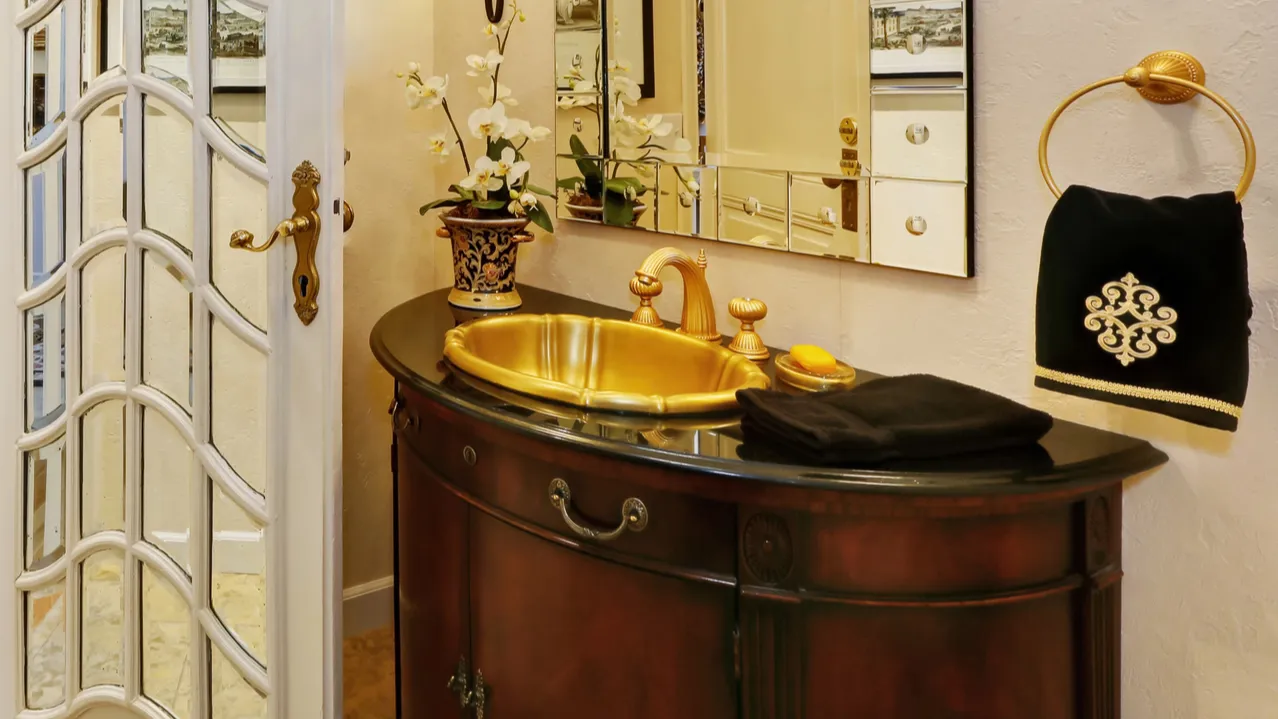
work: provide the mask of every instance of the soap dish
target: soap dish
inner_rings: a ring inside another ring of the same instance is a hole
[[[856,372],[854,368],[838,360],[837,367],[833,372],[826,374],[816,374],[805,369],[787,353],[778,356],[775,361],[776,377],[778,381],[808,392],[821,392],[852,387],[856,382]]]

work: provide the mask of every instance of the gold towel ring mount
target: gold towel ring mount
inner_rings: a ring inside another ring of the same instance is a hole
[[[1236,198],[1241,201],[1251,185],[1256,169],[1256,151],[1254,137],[1246,122],[1235,108],[1222,97],[1205,87],[1206,75],[1203,65],[1192,54],[1176,51],[1164,51],[1149,55],[1137,65],[1122,75],[1109,78],[1087,85],[1071,95],[1052,113],[1042,131],[1039,144],[1039,164],[1043,177],[1053,194],[1059,199],[1062,193],[1051,173],[1048,162],[1048,143],[1051,132],[1057,120],[1072,104],[1085,95],[1097,89],[1122,82],[1136,89],[1142,97],[1159,104],[1176,104],[1188,101],[1197,95],[1202,95],[1220,107],[1232,120],[1242,136],[1246,155],[1243,177],[1235,189]]]

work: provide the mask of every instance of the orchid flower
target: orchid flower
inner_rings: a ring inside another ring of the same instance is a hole
[[[487,157],[481,157],[476,162],[472,173],[458,184],[461,188],[472,191],[481,199],[487,199],[488,192],[499,190],[503,187],[504,182],[498,175],[498,165]]]
[[[507,208],[512,214],[519,216],[525,216],[529,210],[536,206],[538,201],[535,195],[525,192],[510,202]]]
[[[478,92],[487,104],[491,105],[497,102],[512,107],[518,105],[517,99],[513,97],[511,89],[503,84],[497,82],[497,95],[494,100],[492,85],[485,83],[478,88]]]
[[[434,76],[429,78],[422,83],[420,91],[424,101],[425,106],[429,108],[440,105],[446,98],[446,93],[449,81],[448,76],[446,75],[442,77]]]
[[[420,108],[423,104],[424,100],[424,96],[422,91],[422,87],[413,83],[408,83],[405,88],[405,97],[408,108],[414,110]]]
[[[468,119],[469,128],[473,137],[483,139],[501,137],[506,127],[507,121],[505,113],[505,105],[498,103],[488,108],[481,108],[474,111]]]
[[[429,148],[431,153],[440,157],[441,161],[450,154],[449,144],[444,134],[438,134],[429,137]]]
[[[497,162],[496,175],[506,178],[507,183],[512,186],[523,178],[531,168],[531,163],[519,160],[516,150],[510,146],[503,150],[501,157]]]
[[[467,63],[471,69],[467,74],[474,77],[490,74],[500,65],[504,58],[496,49],[489,50],[486,56],[471,55],[466,58]]]

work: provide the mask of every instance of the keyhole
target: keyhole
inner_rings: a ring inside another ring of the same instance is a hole
[[[309,278],[305,276],[300,276],[298,281],[301,297],[306,298],[308,297],[309,283]]]

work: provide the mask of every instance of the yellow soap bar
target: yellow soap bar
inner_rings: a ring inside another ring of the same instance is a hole
[[[796,345],[791,348],[790,355],[795,361],[807,371],[817,374],[830,374],[837,370],[837,360],[831,353],[819,347],[812,345]]]

